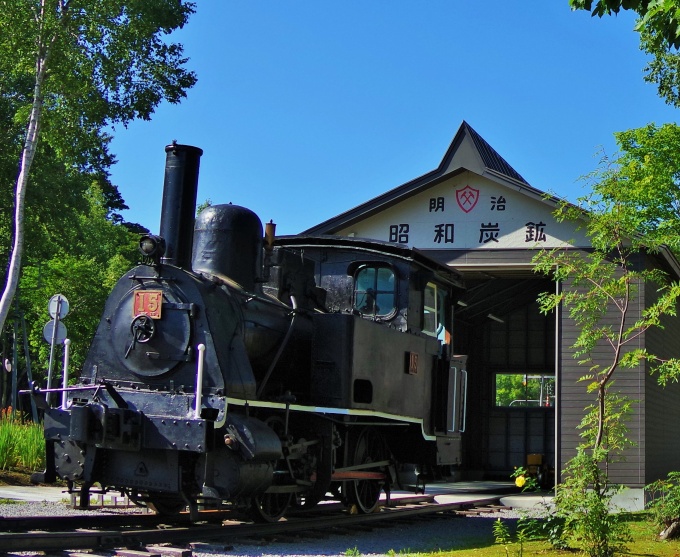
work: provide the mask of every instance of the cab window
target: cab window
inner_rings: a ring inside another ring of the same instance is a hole
[[[450,331],[447,331],[447,322],[446,318],[448,303],[448,291],[435,283],[429,282],[425,288],[423,299],[423,326],[422,328],[424,333],[437,338],[443,343],[448,343],[450,338]]]
[[[354,298],[353,305],[354,309],[364,315],[387,316],[393,313],[396,309],[396,284],[394,272],[391,268],[382,266],[363,266],[356,272],[354,280]]]

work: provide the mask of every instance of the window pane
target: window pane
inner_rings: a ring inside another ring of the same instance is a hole
[[[372,268],[367,268],[361,270],[357,275],[356,281],[355,290],[365,292],[370,288],[374,288],[375,282],[375,276],[376,270]]]
[[[354,308],[363,314],[385,316],[393,312],[396,308],[396,297],[394,273],[390,268],[384,267],[366,267],[359,270],[355,276]]]
[[[435,333],[437,324],[436,320],[436,316],[434,312],[426,310],[424,313],[424,324],[423,328],[424,332]]]
[[[495,406],[500,407],[550,407],[554,405],[555,380],[553,375],[518,374],[497,373],[495,383]]]
[[[447,324],[446,317],[446,312],[449,304],[448,301],[448,293],[444,288],[439,288],[437,291],[437,311],[438,315],[437,320],[437,336],[442,342],[446,342],[446,328]]]
[[[376,314],[381,315],[385,315],[389,314],[393,312],[395,308],[394,299],[394,293],[379,293],[377,296],[377,303]]]
[[[429,308],[435,309],[435,302],[436,288],[434,284],[428,283],[425,289],[424,296],[424,307]]]
[[[377,283],[377,290],[384,292],[394,292],[394,274],[391,269],[385,268],[380,268],[376,271],[378,272]]]
[[[440,328],[442,328],[443,320],[441,313],[437,305],[438,301],[438,287],[433,283],[428,283],[423,293],[423,332],[433,336],[437,336]]]

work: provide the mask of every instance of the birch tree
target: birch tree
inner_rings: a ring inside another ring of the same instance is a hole
[[[179,102],[196,81],[195,74],[187,69],[182,45],[170,41],[168,35],[185,25],[196,4],[177,0],[0,0],[0,98],[11,99],[15,108],[13,118],[25,130],[20,143],[14,194],[14,230],[6,280],[0,303],[0,331],[6,321],[19,280],[24,246],[24,216],[27,190],[39,140],[46,142],[61,163],[84,172],[100,170],[113,162],[108,148],[111,137],[108,131],[116,124],[125,125],[136,118],[149,119],[161,101]],[[29,95],[13,85],[27,81],[31,82]]]

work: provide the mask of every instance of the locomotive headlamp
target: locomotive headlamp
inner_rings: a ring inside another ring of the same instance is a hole
[[[165,241],[162,237],[154,235],[146,235],[141,238],[139,242],[139,249],[143,255],[152,259],[157,263],[159,263],[161,258],[165,252]]]

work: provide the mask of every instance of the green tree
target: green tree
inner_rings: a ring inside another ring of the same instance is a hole
[[[519,374],[498,374],[496,377],[496,384],[495,388],[496,398],[496,406],[509,406],[513,401],[527,399],[526,386],[523,380],[523,376]]]
[[[34,176],[32,166],[39,149],[39,139],[66,169],[62,174],[68,178],[73,170],[100,178],[113,160],[107,149],[110,139],[105,130],[113,124],[125,124],[136,118],[148,119],[161,101],[179,102],[196,80],[195,75],[186,69],[182,46],[168,41],[166,36],[187,22],[195,7],[193,3],[170,0],[20,0],[0,2],[0,40],[0,106],[24,132],[20,138],[13,137],[8,145],[21,148],[14,162],[15,173],[13,235],[6,283],[0,302],[0,331],[5,323],[19,280],[24,248],[24,215],[29,179]],[[11,158],[0,163],[11,165]],[[0,227],[6,228],[6,222],[0,222]]]
[[[640,33],[640,48],[651,57],[645,69],[644,81],[657,85],[658,95],[671,105],[675,107],[680,107],[680,54],[674,49],[669,48],[664,36],[654,29],[648,28],[643,28]]]
[[[622,10],[631,10],[640,15],[635,30],[649,29],[665,41],[668,46],[672,46],[676,48],[680,46],[680,7],[676,0],[595,0],[568,0],[573,10],[589,10],[593,16],[601,17],[605,15],[617,14]]]
[[[592,15],[601,17],[605,15],[617,14],[622,10],[632,10],[639,15],[635,28],[640,34],[640,48],[651,57],[645,69],[644,80],[657,86],[658,93],[667,103],[680,108],[680,54],[677,49],[680,45],[680,4],[675,0],[599,0],[595,2],[588,0],[570,0],[571,7],[575,10],[590,10]]]
[[[17,326],[15,309],[25,316],[25,324],[29,327],[30,353],[34,379],[41,380],[42,370],[47,367],[47,358],[43,357],[46,345],[42,338],[42,327],[49,318],[46,311],[46,302],[54,293],[76,289],[77,295],[68,297],[70,301],[78,303],[68,316],[67,326],[72,342],[71,353],[74,364],[81,361],[94,329],[86,332],[81,325],[85,311],[98,316],[103,308],[102,283],[85,279],[75,273],[64,272],[57,283],[50,270],[54,262],[77,257],[87,259],[95,257],[91,277],[95,277],[107,264],[106,255],[118,250],[128,267],[136,261],[136,256],[130,256],[130,244],[136,242],[137,236],[128,232],[126,223],[115,224],[110,198],[101,191],[110,185],[105,176],[82,172],[75,168],[68,168],[57,160],[49,146],[43,142],[38,145],[39,154],[34,161],[31,186],[27,193],[25,219],[25,241],[26,249],[19,291],[12,306],[5,330],[0,342],[1,356],[12,359],[13,351],[12,334]],[[7,269],[8,254],[5,250],[11,243],[11,214],[0,210],[0,221],[8,226],[0,226],[0,267]],[[0,195],[11,206],[12,185],[16,172],[16,168],[11,176],[0,170]],[[23,338],[19,336],[17,370],[20,374],[20,388],[27,388]],[[9,402],[10,391],[8,374],[2,373],[0,384],[0,393],[5,403]],[[7,132],[12,124],[0,123],[0,135]],[[0,160],[5,152],[1,149]]]
[[[669,246],[676,251],[680,251],[680,127],[674,124],[655,125],[649,124],[643,127],[613,134],[621,151],[615,161],[603,156],[601,168],[588,178],[595,187],[594,195],[587,200],[588,208],[596,207],[606,214],[616,212],[617,230],[621,229],[621,233],[633,234],[634,247],[656,250],[663,246]],[[605,230],[608,225],[606,221],[600,226]]]
[[[602,167],[589,176],[592,192],[579,200],[578,206],[563,202],[556,211],[557,220],[573,220],[585,227],[593,250],[556,249],[542,251],[535,257],[536,269],[568,285],[561,293],[544,293],[539,300],[543,312],[552,311],[562,304],[579,329],[573,353],[587,369],[581,378],[594,398],[594,404],[588,408],[581,426],[584,441],[578,448],[577,456],[567,464],[565,482],[559,487],[556,499],[557,511],[566,521],[567,527],[589,555],[609,556],[626,540],[626,533],[608,511],[612,493],[607,474],[608,463],[620,457],[627,443],[624,420],[631,403],[618,395],[612,385],[620,369],[639,367],[646,360],[662,382],[677,381],[680,376],[680,361],[658,357],[636,343],[645,332],[654,327],[663,327],[664,319],[676,316],[680,285],[659,268],[647,264],[645,257],[667,248],[668,244],[677,246],[680,161],[672,150],[680,132],[675,126],[650,126],[615,134],[621,153],[614,161],[603,158]],[[642,286],[648,283],[654,285],[657,294],[639,315],[634,310]]]
[[[88,208],[74,217],[75,223],[63,230],[60,243],[52,243],[53,253],[42,259],[30,258],[23,270],[20,285],[20,305],[30,326],[29,341],[32,355],[36,360],[38,370],[47,368],[49,348],[42,335],[42,328],[50,318],[47,312],[46,301],[57,292],[64,294],[70,303],[70,311],[65,321],[72,344],[71,354],[73,368],[80,368],[93,333],[98,325],[108,294],[120,276],[137,261],[136,244],[139,236],[129,232],[127,228],[108,219],[105,196],[94,183],[84,196]],[[41,371],[35,371],[35,379],[41,379]]]
[[[495,404],[502,407],[513,406],[542,406],[549,405],[551,400],[554,396],[554,377],[550,376],[514,373],[498,373],[495,377]]]

